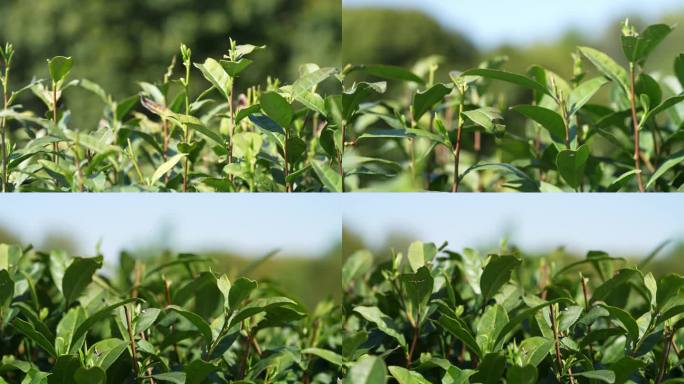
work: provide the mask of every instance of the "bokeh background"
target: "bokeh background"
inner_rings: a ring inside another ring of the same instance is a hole
[[[156,82],[161,80],[173,56],[177,54],[181,42],[193,49],[193,62],[202,62],[208,57],[221,58],[227,49],[229,36],[241,43],[267,45],[268,49],[254,55],[255,63],[244,74],[237,85],[240,89],[265,82],[268,75],[288,83],[297,78],[299,65],[303,63],[317,63],[322,66],[339,66],[341,33],[341,0],[117,0],[1,0],[0,5],[0,45],[6,41],[14,44],[16,63],[11,82],[14,88],[28,83],[34,77],[47,78],[46,59],[57,55],[72,56],[75,63],[71,78],[86,78],[101,85],[118,100],[139,92],[138,81]],[[74,110],[73,121],[79,128],[87,130],[95,126],[102,107],[93,97],[84,91],[75,88],[65,94],[67,105]],[[196,70],[191,84],[196,95],[209,86]],[[181,64],[177,64],[175,78],[179,77]]]
[[[237,195],[218,195],[110,194],[94,195],[72,194],[23,194],[2,196],[0,200],[0,243],[30,244],[43,252],[61,248],[74,256],[90,257],[100,254],[105,257],[105,270],[114,271],[123,251],[136,258],[155,262],[177,253],[191,253],[216,259],[213,268],[216,272],[238,273],[252,263],[260,261],[247,276],[271,281],[312,308],[321,300],[329,298],[340,299],[341,237],[341,209],[337,197],[318,194],[304,196],[267,194]],[[259,259],[275,250],[279,251],[263,262]]]
[[[430,194],[399,193],[395,194],[348,194],[343,207],[343,259],[360,249],[369,249],[379,261],[390,257],[392,249],[405,253],[411,241],[434,242],[438,247],[448,241],[447,249],[460,253],[465,248],[477,249],[483,255],[500,250],[501,242],[506,241],[508,250],[514,250],[524,257],[550,256],[562,265],[584,258],[588,251],[597,250],[635,262],[641,261],[657,248],[661,248],[647,269],[657,275],[675,272],[684,274],[684,197],[678,194],[653,194],[638,196],[634,194],[510,194],[506,193],[462,195],[457,198],[448,194]]]
[[[641,29],[650,23],[662,22],[682,25],[684,21],[684,3],[679,0],[584,0],[562,1],[524,0],[445,1],[441,0],[343,0],[343,32],[342,59],[344,63],[365,64],[381,63],[411,67],[419,60],[432,55],[440,55],[444,60],[442,66],[446,71],[469,69],[485,59],[504,54],[510,58],[507,69],[523,73],[531,64],[540,64],[568,78],[572,73],[571,54],[577,45],[589,45],[604,51],[624,63],[619,40],[620,24],[626,17]],[[681,51],[684,38],[684,29],[680,27],[652,54],[648,69],[672,73],[674,54]]]

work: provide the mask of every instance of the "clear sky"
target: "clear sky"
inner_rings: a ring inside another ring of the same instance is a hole
[[[101,249],[110,262],[117,259],[120,250],[164,244],[180,252],[198,252],[204,250],[243,252],[257,256],[279,247],[284,253],[315,257],[328,250],[340,240],[341,212],[338,200],[334,195],[310,194],[231,194],[17,194],[3,196],[0,200],[0,226],[19,236],[21,241],[39,246],[48,233],[63,233],[78,241],[77,245],[85,257],[93,255],[97,242],[101,240]]]
[[[584,31],[587,36],[603,32],[607,23],[636,14],[647,20],[656,20],[672,10],[684,10],[684,2],[680,0],[574,0],[570,1],[548,0],[481,0],[477,1],[463,0],[342,0],[345,7],[372,5],[394,8],[412,8],[421,9],[433,16],[448,28],[455,29],[469,36],[475,43],[487,48],[494,47],[502,43],[523,44],[538,41],[551,41],[560,36],[568,29],[573,28]]]
[[[440,244],[445,240],[449,241],[451,249],[460,250],[465,247],[485,247],[498,244],[504,234],[508,234],[510,243],[519,245],[523,250],[547,250],[562,246],[575,251],[602,250],[613,253],[638,256],[647,253],[665,239],[684,240],[684,194],[639,195],[633,194],[465,194],[456,196],[445,194],[420,195],[410,194],[355,194],[348,196],[343,208],[344,222],[347,227],[360,234],[373,246],[381,246],[392,229],[414,235],[416,240],[429,241]]]

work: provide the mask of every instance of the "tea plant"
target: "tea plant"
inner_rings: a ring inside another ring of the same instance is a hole
[[[451,74],[451,83],[434,82],[438,64],[433,58],[420,62],[413,70],[377,65],[348,65],[342,73],[347,77],[382,78],[405,83],[408,92],[405,98],[393,99],[383,96],[387,89],[387,82],[359,83],[344,90],[346,126],[344,142],[348,148],[345,159],[346,187],[354,190],[523,191],[675,191],[682,187],[683,135],[684,110],[677,105],[684,100],[684,53],[677,56],[674,65],[674,78],[648,72],[645,65],[650,54],[673,29],[668,25],[651,25],[640,33],[627,21],[623,27],[621,38],[626,68],[604,53],[589,47],[581,47],[573,54],[574,70],[572,78],[567,80],[541,66],[532,66],[526,75],[508,72],[502,69],[506,59],[499,57],[484,62],[477,68]],[[502,81],[527,92],[529,103],[507,106],[498,87]],[[586,70],[586,62],[598,71],[597,77]]]
[[[102,273],[103,256],[89,258],[71,257],[61,250],[45,253],[13,245],[0,245],[0,383],[69,383],[84,384],[115,383],[332,383],[336,377],[335,352],[342,340],[338,305],[331,301],[323,301],[312,311],[285,295],[274,285],[241,277],[213,273],[211,260],[188,254],[182,254],[161,262],[148,264],[123,254],[117,269]]]
[[[118,101],[97,84],[86,79],[70,80],[71,69],[76,65],[71,58],[59,56],[47,61],[48,81],[35,80],[20,90],[11,90],[10,77],[15,49],[9,44],[0,49],[3,104],[0,113],[0,127],[2,135],[2,186],[3,191],[279,191],[341,191],[338,155],[331,143],[331,132],[338,132],[336,120],[329,119],[338,96],[319,93],[318,86],[339,87],[335,68],[320,68],[314,64],[302,65],[300,78],[290,85],[283,85],[277,80],[269,78],[261,85],[238,84],[241,75],[252,63],[251,54],[266,47],[238,44],[230,39],[230,47],[222,59],[209,58],[197,64],[189,48],[182,44],[179,65],[175,57],[159,82],[140,82],[141,93]],[[104,112],[97,127],[73,127],[68,106],[68,93],[78,88],[88,90],[104,104]],[[44,104],[46,114],[29,110],[17,102],[28,89]],[[199,94],[192,94],[191,80],[193,71],[198,71],[207,81],[200,86],[209,88]],[[175,73],[180,64],[181,74]]]
[[[683,358],[681,348],[684,343],[684,277],[672,273],[659,279],[641,270],[653,257],[648,257],[637,266],[602,252],[590,251],[584,259],[561,266],[553,257],[523,258],[504,244],[499,253],[483,256],[470,248],[458,253],[431,243],[413,242],[406,253],[393,253],[391,259],[377,263],[369,251],[357,251],[344,263],[342,275],[346,336],[342,347],[344,383],[365,384],[393,383],[408,384],[439,383],[627,383],[679,383],[684,376]]]

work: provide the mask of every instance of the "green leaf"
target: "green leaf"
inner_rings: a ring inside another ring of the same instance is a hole
[[[151,377],[157,380],[165,382],[169,382],[175,384],[186,384],[186,372],[167,372],[165,373],[161,373],[152,375]]]
[[[192,323],[200,332],[204,338],[206,343],[210,343],[213,338],[211,328],[209,324],[199,315],[195,313],[174,305],[166,306],[166,310],[172,311],[183,317]]]
[[[463,115],[474,123],[484,128],[487,133],[495,134],[497,130],[497,124],[494,122],[497,120],[501,120],[502,116],[497,109],[489,107],[483,107],[477,109],[463,112]]]
[[[430,384],[430,382],[423,377],[420,373],[413,371],[397,366],[389,366],[388,369],[390,373],[396,380],[400,384]]]
[[[401,67],[385,65],[361,65],[353,68],[354,71],[359,70],[371,75],[390,80],[394,80],[418,83],[420,84],[424,83],[423,79],[414,73]]]
[[[668,158],[654,173],[651,177],[646,185],[646,189],[650,188],[656,181],[671,169],[676,166],[680,164],[684,159],[684,150],[671,154]]]
[[[593,293],[590,301],[592,303],[603,300],[617,288],[628,282],[628,281],[637,276],[641,276],[640,272],[634,269],[624,268],[619,270],[616,274],[604,283],[595,289]]]
[[[128,342],[115,338],[111,338],[98,341],[89,348],[89,354],[93,361],[94,365],[99,367],[106,371],[112,366],[121,355],[128,347]]]
[[[509,184],[511,188],[515,188],[522,191],[529,192],[539,192],[539,183],[528,176],[527,174],[511,164],[503,163],[495,163],[481,162],[483,163],[478,163],[470,167],[459,176],[460,180],[464,179],[466,175],[476,171],[492,170],[503,171],[510,179]]]
[[[146,308],[141,310],[140,314],[138,314],[134,321],[135,334],[138,334],[144,332],[152,326],[155,322],[161,312],[161,310],[157,308]]]
[[[381,358],[373,356],[367,356],[362,358],[351,366],[347,375],[342,382],[344,384],[386,384],[386,368],[385,364]]]
[[[230,89],[232,85],[232,80],[218,61],[208,57],[203,64],[194,63],[195,67],[199,69],[205,78],[207,80],[223,95],[225,99],[229,99],[230,95]]]
[[[487,309],[479,320],[477,327],[476,340],[483,354],[489,353],[498,349],[495,343],[495,338],[509,321],[506,311],[503,307],[498,304],[496,304],[487,308]]]
[[[414,272],[428,263],[435,257],[437,253],[437,249],[434,243],[424,243],[419,241],[415,241],[410,244],[408,250],[408,255],[407,255],[410,267]]]
[[[0,313],[2,313],[2,309],[8,307],[12,301],[14,294],[14,282],[11,278],[8,271],[5,269],[0,270]]]
[[[471,370],[463,370],[455,366],[449,366],[446,370],[445,375],[443,376],[441,384],[469,384],[469,377],[473,375],[477,371]]]
[[[324,81],[337,72],[336,68],[322,68],[306,74],[301,77],[292,84],[292,94],[295,99],[299,98],[315,88],[318,84]]]
[[[465,71],[461,75],[461,77],[472,76],[478,76],[507,82],[521,86],[543,94],[551,95],[547,87],[525,76],[513,73],[495,69],[478,68]]]
[[[481,358],[483,354],[477,342],[468,329],[466,324],[462,320],[450,317],[443,314],[438,320],[438,324],[444,329],[460,340],[474,353]]]
[[[103,320],[110,315],[113,310],[123,305],[134,302],[138,301],[138,299],[130,298],[108,306],[98,311],[91,315],[82,323],[78,327],[74,333],[72,338],[73,342],[71,344],[72,347],[77,345],[80,347],[85,339],[87,333],[92,326],[98,322]],[[76,351],[71,349],[70,353],[74,353]]]
[[[296,305],[296,303],[290,299],[283,297],[270,297],[266,298],[262,298],[254,300],[242,308],[230,321],[229,328],[239,323],[248,318],[264,312],[268,312],[280,308],[290,308]]]
[[[485,267],[481,277],[480,278],[480,286],[483,298],[483,303],[487,303],[498,291],[503,285],[509,281],[513,270],[520,266],[521,260],[514,256],[508,255],[498,256],[500,255],[494,255]]]
[[[554,340],[553,340],[538,336],[524,338],[520,345],[520,350],[522,354],[523,364],[537,367],[546,357],[550,352],[554,345]]]
[[[620,308],[615,307],[603,304],[605,305],[601,305],[610,313],[612,319],[617,320],[622,328],[627,331],[627,335],[635,342],[639,339],[639,328],[637,323],[628,312]]]
[[[571,116],[578,112],[608,81],[605,77],[597,77],[592,79],[585,81],[571,91],[568,99],[569,115]]]
[[[74,355],[65,355],[57,357],[57,358],[53,368],[51,374],[48,378],[48,384],[74,384],[74,374],[81,366],[79,359]]]
[[[306,348],[301,351],[302,354],[308,354],[317,356],[337,366],[343,366],[344,360],[342,356],[332,351],[326,349],[316,348]]]
[[[162,164],[157,168],[149,181],[150,185],[152,185],[159,181],[162,177],[174,168],[186,155],[182,153],[180,153],[172,157]]]
[[[563,119],[559,114],[552,110],[541,106],[525,105],[519,105],[511,108],[513,110],[533,120],[548,130],[553,140],[558,143],[565,144],[566,128]]]
[[[266,116],[267,116],[275,122],[281,127],[287,129],[292,122],[294,113],[293,109],[286,99],[276,92],[268,92],[261,95],[260,100],[260,105]]]
[[[615,382],[615,373],[610,370],[596,370],[592,371],[588,371],[572,373],[576,376],[579,376],[591,379],[602,381],[611,384]]]
[[[397,340],[402,347],[406,347],[406,340],[397,327],[392,319],[380,311],[380,309],[376,307],[358,306],[352,310],[360,315],[367,321],[374,324],[379,330]]]
[[[425,113],[431,109],[447,95],[452,92],[452,88],[442,83],[438,83],[430,88],[421,92],[421,91],[416,92],[413,101],[413,119],[417,122]]]
[[[338,172],[332,169],[329,165],[322,161],[314,160],[310,163],[312,168],[323,185],[327,191],[332,192],[342,192],[342,179]]]
[[[648,111],[647,115],[643,119],[645,122],[656,116],[660,113],[670,108],[683,101],[684,101],[684,94],[679,94],[681,95],[674,96],[667,99],[662,102],[657,106]]]
[[[10,270],[14,270],[22,256],[22,249],[18,245],[0,244],[0,269]]]
[[[66,270],[62,282],[62,291],[68,305],[79,298],[87,286],[91,283],[93,275],[96,271],[102,267],[103,263],[103,257],[101,256],[91,258],[82,258],[78,257],[74,258],[70,265]]]
[[[556,160],[558,171],[568,185],[576,190],[582,183],[584,176],[585,167],[590,154],[588,145],[584,144],[576,150],[564,150],[559,153]]]
[[[415,320],[417,322],[421,321],[420,313],[427,304],[432,293],[434,285],[434,280],[428,268],[424,266],[418,269],[415,273],[409,273],[400,275],[400,280],[408,300],[407,306],[408,306],[407,310],[411,313],[417,312]]]
[[[73,66],[73,60],[71,57],[57,56],[49,60],[48,59],[48,64],[50,76],[53,83],[58,83],[63,82],[70,72]]]
[[[537,384],[538,374],[536,367],[531,365],[526,365],[522,367],[518,366],[512,366],[508,368],[507,373],[507,383],[514,384]]]
[[[627,77],[627,71],[606,54],[590,47],[579,47],[580,52],[595,66],[605,75],[618,84],[624,92],[625,96],[629,94],[629,89]]]
[[[372,83],[361,82],[363,83],[355,83],[352,88],[343,92],[342,99],[342,113],[343,117],[347,122],[351,121],[351,118],[358,109],[361,103],[373,93],[381,94],[386,92],[387,86],[386,82]]]
[[[76,384],[104,384],[106,381],[106,373],[102,368],[98,367],[84,368],[86,367],[79,367],[74,374],[74,380]]]
[[[44,350],[53,357],[57,357],[57,353],[51,342],[41,333],[36,330],[33,325],[29,323],[18,318],[15,318],[11,323],[16,330],[33,341]]]
[[[230,289],[228,298],[229,298],[228,304],[230,309],[236,310],[243,301],[248,298],[251,293],[257,286],[257,282],[253,280],[243,277],[241,277],[235,281]]]
[[[518,326],[526,319],[531,316],[535,314],[540,310],[554,304],[568,302],[571,300],[564,298],[558,298],[547,302],[541,303],[529,308],[522,310],[515,315],[506,325],[500,332],[496,337],[495,345],[502,341],[502,340],[506,338],[507,334]]]
[[[221,60],[220,63],[223,68],[230,77],[235,78],[254,62],[248,59],[241,59],[237,61],[231,61]]]
[[[646,59],[648,56],[655,48],[659,44],[669,35],[672,30],[670,26],[663,24],[656,24],[648,27],[640,34],[636,36],[626,35],[622,35],[622,45],[625,56],[632,63],[640,62]]]
[[[669,274],[662,277],[659,281],[657,289],[657,306],[659,311],[665,309],[671,301],[679,295],[679,291],[684,287],[684,277],[674,274]]]
[[[678,55],[675,60],[674,67],[674,71],[676,76],[683,88],[684,86],[684,53]]]
[[[72,337],[77,328],[84,322],[87,315],[83,307],[79,306],[70,309],[62,318],[58,324],[56,329],[55,348],[58,355],[67,354],[70,349],[79,349],[81,345],[71,348],[73,342],[78,340],[72,340]]]

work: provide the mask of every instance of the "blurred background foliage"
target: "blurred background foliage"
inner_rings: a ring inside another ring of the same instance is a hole
[[[231,278],[244,275],[255,280],[266,281],[281,289],[287,296],[300,301],[310,309],[314,309],[320,301],[333,298],[337,303],[341,302],[340,276],[342,255],[341,241],[331,245],[328,249],[320,254],[313,255],[292,253],[285,249],[275,252],[272,257],[266,258],[262,255],[245,254],[228,250],[208,250],[195,253],[199,256],[214,259],[213,268],[215,272],[228,274]],[[56,229],[46,232],[39,244],[33,244],[38,250],[45,251],[60,249],[73,256],[90,257],[95,256],[96,250],[89,254],[79,254],[76,239],[69,234]],[[123,251],[121,255],[111,259],[121,259],[124,253],[132,258],[143,260],[147,263],[154,263],[171,260],[175,252],[188,252],[193,250],[165,249],[158,244],[154,245],[152,240],[149,246],[141,246]],[[15,232],[0,225],[0,244],[17,244],[27,246]],[[117,266],[105,264],[105,270],[113,268]],[[114,255],[105,255],[107,260]]]
[[[605,25],[603,34],[588,36],[579,31],[569,30],[558,41],[517,45],[502,45],[493,49],[486,49],[479,47],[458,31],[458,26],[445,27],[424,12],[418,10],[369,7],[353,7],[342,9],[342,60],[344,64],[378,64],[397,65],[410,68],[420,60],[432,55],[439,55],[443,59],[438,76],[439,81],[449,81],[448,72],[454,70],[461,71],[476,66],[482,61],[503,55],[510,59],[504,67],[511,72],[525,73],[534,63],[556,72],[564,78],[572,78],[573,62],[571,56],[578,45],[590,45],[607,53],[621,63],[626,65],[621,49],[619,36],[622,20],[617,20]],[[684,39],[684,9],[682,12],[669,14],[662,22],[672,25],[679,25],[652,55],[647,68],[648,71],[660,71],[664,74],[672,74],[675,54],[681,50]],[[637,15],[623,15],[640,29],[648,25]],[[649,24],[657,21],[649,20]]]
[[[12,42],[17,50],[11,83],[14,87],[28,83],[32,77],[47,78],[46,59],[57,55],[72,56],[75,62],[72,78],[86,78],[100,84],[118,100],[139,92],[138,81],[156,82],[161,80],[173,56],[177,54],[181,43],[187,44],[192,50],[194,62],[202,62],[208,57],[221,58],[227,49],[229,36],[241,43],[267,45],[268,49],[254,55],[255,62],[236,85],[241,89],[258,84],[265,84],[267,76],[277,77],[286,82],[297,79],[299,64],[312,62],[324,66],[339,66],[341,33],[340,22],[341,5],[339,0],[120,0],[114,2],[107,0],[1,0],[0,5],[0,42]],[[102,108],[92,95],[75,88],[66,93],[66,103],[74,112],[74,124],[85,130],[93,129]],[[200,92],[209,86],[194,70],[194,92]],[[179,77],[180,66],[177,62],[175,78]]]
[[[381,243],[369,244],[362,234],[345,225],[342,234],[342,259],[345,260],[355,252],[359,250],[367,249],[372,252],[376,260],[381,261],[390,260],[393,251],[405,253],[410,243],[420,239],[410,232],[388,229]],[[684,239],[672,239],[669,243],[651,260],[643,270],[645,273],[652,272],[656,278],[671,273],[684,274],[684,268],[682,256],[684,254]],[[517,252],[521,257],[528,258],[548,257],[559,265],[563,266],[585,258],[586,254],[570,250],[560,246],[558,248],[532,252],[516,247],[514,239],[508,239],[507,244],[509,252]],[[488,244],[470,244],[469,246],[479,251],[484,257],[490,253],[498,253],[501,246],[494,241]],[[649,254],[614,254],[607,252],[613,257],[624,257],[629,263],[637,264]],[[460,253],[464,250],[446,246],[449,250]],[[661,245],[654,240],[653,250]],[[600,249],[590,249],[598,251],[608,251]],[[436,245],[440,247],[441,243]]]

